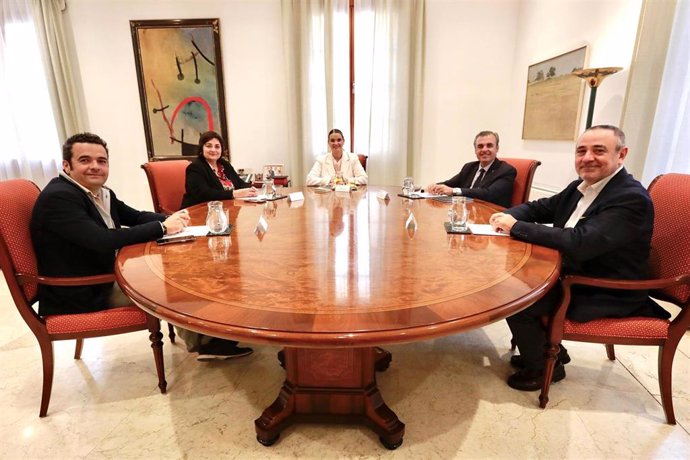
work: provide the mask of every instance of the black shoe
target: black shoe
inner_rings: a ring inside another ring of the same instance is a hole
[[[510,359],[510,365],[518,369],[524,369],[525,367],[524,361],[522,355],[513,355]],[[567,364],[572,361],[569,355],[566,350],[561,349],[558,354],[557,358],[557,362],[559,362],[562,364]]]
[[[511,388],[523,391],[536,391],[541,389],[543,380],[543,370],[521,369],[509,377],[507,381],[508,384]],[[552,379],[552,383],[554,383],[564,379],[566,376],[565,370],[563,364],[557,363],[554,368]]]
[[[238,347],[236,342],[219,339],[213,339],[209,343],[199,346],[197,360],[202,361],[222,360],[241,357],[252,354],[254,349],[246,347]]]

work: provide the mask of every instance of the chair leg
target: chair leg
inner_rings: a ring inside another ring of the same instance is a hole
[[[659,348],[658,369],[660,392],[663,407],[668,424],[676,425],[672,396],[672,369],[673,361],[677,345],[677,341],[673,344],[668,344]]]
[[[607,355],[607,356],[609,360],[614,361],[616,360],[614,346],[613,344],[605,344]]]
[[[174,344],[175,342],[175,338],[176,336],[173,324],[168,323],[169,338],[171,343]]]
[[[160,320],[152,315],[147,314],[148,327],[150,333],[149,337],[153,351],[159,383],[158,386],[163,395],[167,390],[167,383],[165,379],[164,362],[162,349],[163,345],[162,339],[163,335],[160,330]]]
[[[54,369],[53,347],[52,343],[53,342],[46,338],[42,340],[38,339],[42,357],[43,373],[43,381],[41,402],[39,414],[39,417],[45,417],[49,406],[52,388]]]
[[[81,355],[83,347],[83,339],[79,338],[80,339],[76,339],[76,343],[75,350],[74,359],[78,361],[81,357]]]
[[[560,349],[560,346],[556,344],[548,344],[545,350],[545,359],[546,359],[541,393],[539,397],[540,407],[545,408],[549,401],[548,394],[558,353]]]

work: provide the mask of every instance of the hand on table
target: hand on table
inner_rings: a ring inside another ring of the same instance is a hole
[[[490,217],[489,222],[493,230],[497,232],[509,234],[513,226],[517,221],[513,216],[500,212],[494,214]]]

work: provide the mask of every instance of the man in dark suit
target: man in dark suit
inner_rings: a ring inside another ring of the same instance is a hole
[[[65,277],[87,276],[113,273],[116,251],[124,246],[148,241],[170,234],[179,233],[189,222],[189,216],[184,210],[169,216],[135,210],[118,199],[113,191],[104,186],[109,174],[109,159],[107,145],[99,136],[89,133],[82,133],[70,137],[63,146],[63,172],[51,181],[40,194],[33,209],[31,225],[32,242],[36,253],[39,274],[48,276]],[[126,297],[117,284],[108,283],[91,286],[62,287],[39,285],[39,315],[84,313],[131,304],[131,300]]]
[[[443,182],[429,185],[427,191],[434,194],[443,195],[459,195],[479,199],[507,207],[511,206],[513,185],[517,172],[513,166],[496,158],[499,147],[499,137],[497,133],[490,131],[482,131],[475,136],[474,142],[475,154],[479,160],[465,164],[457,175]]]
[[[508,233],[518,239],[558,249],[562,256],[562,273],[617,279],[645,279],[648,273],[648,259],[653,226],[654,212],[651,200],[645,188],[624,169],[623,162],[628,152],[624,133],[616,126],[603,125],[590,128],[578,138],[575,154],[575,169],[580,177],[556,195],[527,203],[493,215],[489,220],[495,230]],[[540,389],[545,364],[544,355],[546,336],[540,317],[551,313],[560,300],[561,292],[559,284],[532,306],[506,319],[520,351],[520,356],[513,356],[510,363],[520,369],[508,379],[508,384],[517,390],[532,391]],[[646,291],[613,291],[601,288],[575,287],[567,315],[571,320],[583,322],[602,317],[652,316],[665,317],[671,316],[649,298]],[[565,379],[564,364],[571,360],[563,347],[554,370],[553,382]],[[539,224],[552,223],[553,228]]]

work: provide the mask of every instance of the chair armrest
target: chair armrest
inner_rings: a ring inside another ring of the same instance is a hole
[[[567,275],[563,277],[561,281],[564,289],[568,289],[573,285],[584,285],[614,289],[637,290],[662,289],[676,285],[686,284],[690,285],[690,272],[673,278],[641,280],[624,280],[597,278],[574,275]]]
[[[31,283],[35,283],[53,286],[78,286],[102,284],[114,282],[115,278],[114,274],[107,274],[79,277],[53,277],[39,276],[19,273],[16,275],[20,285]]]

